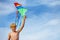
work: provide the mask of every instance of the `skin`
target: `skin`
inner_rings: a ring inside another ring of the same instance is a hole
[[[19,34],[22,30],[24,27],[25,22],[26,18],[26,16],[24,16],[24,18],[22,22],[21,26],[16,32],[16,27],[10,29],[13,31],[9,33],[8,36],[8,40],[19,40]]]

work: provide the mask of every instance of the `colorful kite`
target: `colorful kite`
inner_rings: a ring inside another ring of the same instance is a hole
[[[24,16],[27,10],[26,8],[22,7],[22,5],[16,2],[14,4],[18,11],[21,15],[22,16]]]
[[[27,11],[27,9],[23,7],[22,6],[22,5],[16,2],[14,4],[17,9],[17,10],[19,13],[18,12],[16,20],[16,24],[17,26],[19,22],[21,25],[21,20],[20,22],[21,17],[23,17]]]

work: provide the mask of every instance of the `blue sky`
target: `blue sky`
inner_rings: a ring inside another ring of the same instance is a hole
[[[13,2],[17,2],[16,1],[22,4],[22,6],[28,9],[27,14],[26,12],[27,17],[24,29],[23,30],[20,34],[20,40],[60,40],[60,0],[12,0],[8,1],[10,0],[7,0],[3,1],[5,0],[0,0],[0,40],[7,40],[8,36],[8,33],[11,31],[9,27],[10,27],[10,24],[15,22],[16,13],[15,15],[16,11],[16,7],[15,9]]]

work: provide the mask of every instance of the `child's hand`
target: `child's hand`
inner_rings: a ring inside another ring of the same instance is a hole
[[[26,19],[26,16],[25,17]]]
[[[26,19],[26,16],[24,16],[24,19]]]

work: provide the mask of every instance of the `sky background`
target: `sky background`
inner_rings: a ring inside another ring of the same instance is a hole
[[[10,29],[10,24],[15,22],[16,13],[16,9],[13,3],[16,2],[17,2],[21,3],[23,7],[27,8],[28,10],[26,14],[27,17],[26,22],[24,28],[20,34],[20,38],[18,39],[23,40],[60,40],[60,0],[0,0],[0,40],[7,40],[8,38],[8,34],[11,30]],[[17,28],[18,28],[18,27],[17,26]]]

